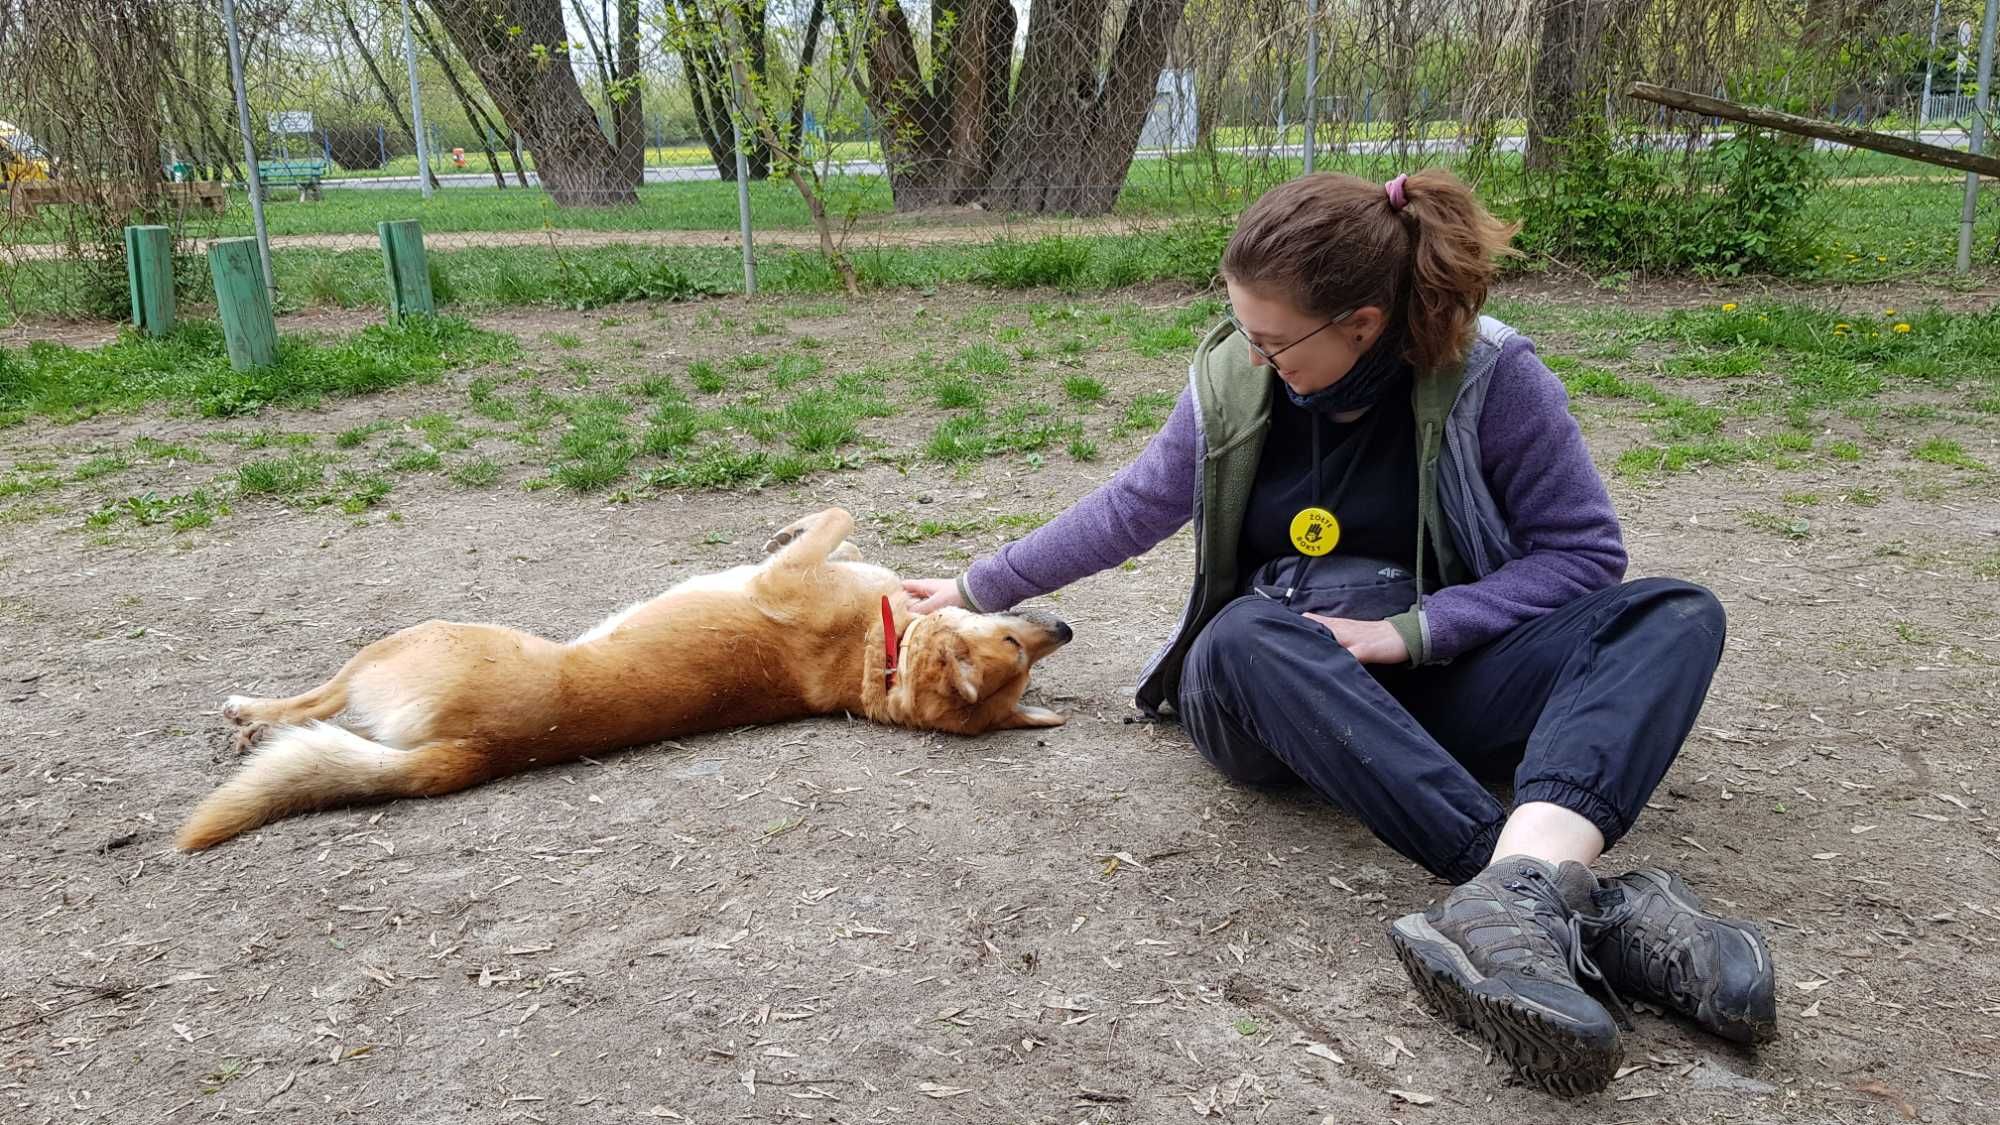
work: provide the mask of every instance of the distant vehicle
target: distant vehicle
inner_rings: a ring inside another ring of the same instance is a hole
[[[18,181],[47,180],[49,173],[49,164],[46,152],[29,134],[8,122],[0,120],[0,184]]]

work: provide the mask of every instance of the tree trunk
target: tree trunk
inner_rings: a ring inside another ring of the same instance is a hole
[[[1018,76],[1011,72],[1016,20],[1011,0],[938,0],[932,10],[931,78],[923,73],[910,24],[897,4],[883,4],[868,27],[868,101],[879,123],[895,207],[900,211],[973,203],[1014,211],[1095,214],[1110,209],[1121,190],[1185,0],[1130,0],[1107,60],[1100,57],[1108,0],[1037,0]]]
[[[732,182],[736,179],[735,146],[732,118],[733,95],[729,64],[722,49],[718,22],[702,11],[703,0],[674,0],[671,10],[675,21],[674,35],[678,42],[697,125],[721,180]],[[753,134],[745,137],[749,179],[756,181],[768,178],[772,151],[762,138]],[[748,16],[753,72],[761,76],[765,53],[766,17],[761,2]],[[710,3],[733,3],[741,0],[705,0]]]
[[[1604,0],[1537,0],[1540,50],[1532,66],[1525,166],[1531,170],[1549,170],[1558,164],[1562,144],[1585,114],[1585,103],[1597,83],[1604,77],[1598,64],[1603,52],[1601,37],[1606,25]]]
[[[617,153],[605,136],[569,65],[561,0],[433,0],[433,6],[450,38],[473,67],[509,127],[520,134],[535,158],[541,183],[559,206],[614,206],[636,202],[636,192],[621,173]]]
[[[639,0],[617,0],[616,81],[611,93],[614,134],[621,170],[635,189],[643,183],[646,153],[642,90],[640,75],[640,31]]]
[[[1102,23],[1103,0],[1084,0],[1070,5],[1084,33],[1046,36],[1044,52],[1037,54],[1032,32],[995,176],[980,197],[990,207],[1017,211],[1097,214],[1110,210],[1121,192],[1183,4],[1177,0],[1131,0],[1111,54],[1103,83],[1097,77],[1095,29]]]
[[[813,0],[805,29],[805,36],[796,70],[788,124],[785,138],[786,152],[794,156],[802,155],[801,143],[810,80],[825,14],[825,0]]]

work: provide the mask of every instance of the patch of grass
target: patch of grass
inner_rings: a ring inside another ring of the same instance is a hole
[[[558,441],[556,461],[550,473],[554,482],[573,491],[592,492],[606,488],[624,478],[636,450],[624,419],[632,404],[615,396],[598,395],[569,401],[563,406],[571,424]]]
[[[788,389],[818,375],[824,370],[825,364],[818,356],[787,354],[780,357],[771,375],[772,385],[779,389]]]
[[[501,473],[500,466],[489,458],[482,457],[456,465],[448,471],[447,476],[454,483],[464,488],[481,489],[489,487],[498,482]]]
[[[1005,352],[990,344],[981,343],[964,349],[954,357],[954,367],[970,376],[991,379],[1003,378],[1010,370],[1011,362]]]
[[[368,438],[391,427],[392,423],[385,419],[379,419],[360,426],[350,428],[337,433],[334,443],[336,448],[349,449],[358,447],[365,443]]]
[[[690,364],[688,371],[689,377],[694,386],[702,392],[711,394],[721,392],[727,385],[726,377],[710,361],[698,360]]]
[[[1660,421],[1659,436],[1669,443],[1712,436],[1719,432],[1724,415],[1720,408],[1702,405],[1686,399],[1674,398],[1664,402],[1651,415]]]
[[[1841,405],[1880,394],[1883,384],[1878,374],[1845,357],[1821,354],[1804,356],[1795,362],[1787,377],[1787,383],[1793,390],[1795,404],[1808,407],[1825,407]]]
[[[993,439],[986,429],[986,420],[983,413],[976,412],[950,418],[939,424],[925,448],[925,456],[932,460],[950,464],[961,464],[986,457],[991,451]]]
[[[644,474],[646,483],[657,488],[723,489],[747,485],[765,479],[769,471],[771,458],[761,451],[743,452],[722,444],[710,444],[697,454]]]
[[[314,454],[301,452],[280,457],[245,462],[237,468],[238,487],[244,494],[283,497],[298,496],[321,487],[325,480],[324,458]]]
[[[521,414],[515,403],[497,394],[498,380],[490,376],[479,376],[468,385],[468,395],[475,413],[490,420],[503,422],[516,421]]]
[[[1156,431],[1163,423],[1177,400],[1173,394],[1162,392],[1143,392],[1135,397],[1127,406],[1114,430],[1114,436],[1124,436],[1130,433]]]
[[[23,476],[18,474],[0,479],[0,499],[56,489],[64,482],[56,476],[45,474]]]
[[[1828,455],[1838,460],[1848,462],[1859,462],[1862,458],[1862,451],[1858,444],[1847,440],[1839,440],[1828,443],[1825,450]]]
[[[1723,350],[1705,349],[1671,358],[1665,365],[1666,373],[1677,376],[1713,378],[1735,378],[1764,371],[1770,362],[1767,353],[1759,348],[1746,346]]]
[[[400,454],[390,462],[390,470],[401,473],[428,471],[436,470],[442,466],[442,456],[436,448],[425,447]]]
[[[124,471],[130,467],[129,461],[122,456],[113,454],[93,457],[83,462],[73,471],[72,479],[79,482],[92,481]]]
[[[132,446],[138,454],[152,461],[183,461],[191,463],[207,463],[210,459],[205,453],[192,447],[177,443],[166,442],[144,436],[133,439]]]
[[[1003,238],[983,248],[973,274],[974,281],[1003,288],[1051,287],[1069,289],[1079,286],[1091,266],[1091,244],[1082,240],[1060,236],[1049,236],[1031,241]]]
[[[1846,503],[1860,507],[1874,507],[1880,505],[1882,497],[1878,492],[1865,488],[1857,488],[1846,493],[1840,498]]]
[[[1960,443],[1954,440],[1942,438],[1931,438],[1920,443],[1912,451],[1911,456],[1916,460],[1966,469],[1984,470],[1987,466],[1968,454]]]
[[[1085,403],[1093,403],[1101,401],[1106,396],[1106,388],[1100,380],[1086,375],[1071,375],[1064,380],[1064,390],[1067,397],[1074,402]]]
[[[219,325],[190,321],[168,337],[159,340],[129,334],[110,345],[89,351],[41,341],[8,356],[8,377],[0,380],[0,415],[19,417],[37,415],[68,421],[111,410],[128,410],[150,402],[184,403],[209,418],[247,415],[273,404],[307,405],[325,398],[369,393],[408,383],[432,380],[450,367],[502,359],[514,350],[513,340],[452,318],[409,318],[395,324],[375,325],[335,343],[297,336],[281,336],[278,361],[269,367],[239,373],[230,367]]]
[[[1071,440],[1067,447],[1068,454],[1075,460],[1081,462],[1095,462],[1099,456],[1099,449],[1095,442],[1079,437]]]
[[[341,512],[351,515],[358,515],[377,505],[393,491],[393,483],[385,477],[373,474],[341,473],[341,485],[352,490],[340,503]]]
[[[126,519],[139,526],[169,525],[177,533],[210,526],[218,516],[228,515],[230,510],[227,504],[219,502],[206,489],[198,489],[190,493],[163,497],[151,492],[130,496],[119,502],[91,513],[84,521],[87,527],[106,528]]]
[[[737,355],[730,359],[730,365],[739,371],[748,372],[762,369],[771,365],[773,361],[770,356],[759,352],[750,352]]]
[[[692,443],[700,431],[700,415],[691,405],[681,400],[667,400],[659,403],[650,419],[642,443],[644,453],[656,456],[668,456]]]
[[[571,332],[551,332],[546,335],[547,340],[557,347],[567,350],[572,350],[581,346],[582,342],[581,337]]]
[[[858,411],[848,397],[819,389],[802,394],[786,406],[782,413],[782,426],[789,434],[790,444],[801,453],[825,453],[859,439]]]

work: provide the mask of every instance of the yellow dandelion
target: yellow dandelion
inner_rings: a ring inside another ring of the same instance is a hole
[[[1896,315],[1897,310],[1893,308],[1888,308],[1883,311],[1883,315],[1886,317],[1892,317]]]
[[[1733,302],[1728,302],[1721,305],[1721,311],[1726,312],[1734,312],[1739,308],[1738,304]]]
[[[1875,259],[1878,263],[1886,263],[1887,260],[1885,256],[1881,256],[1877,255]]]
[[[1900,334],[1905,334],[1912,331],[1912,326],[1906,322],[1899,322],[1893,326],[1893,332]]]

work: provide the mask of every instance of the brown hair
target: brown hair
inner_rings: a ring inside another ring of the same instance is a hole
[[[1401,189],[1407,205],[1396,209],[1384,184],[1339,173],[1317,173],[1290,180],[1266,192],[1244,213],[1224,252],[1221,271],[1225,278],[1269,296],[1283,296],[1308,313],[1331,317],[1368,304],[1382,308],[1389,317],[1389,332],[1402,332],[1405,358],[1420,371],[1460,360],[1472,343],[1476,320],[1498,268],[1497,258],[1515,253],[1509,244],[1519,225],[1497,220],[1452,172],[1435,167],[1408,175]]]

